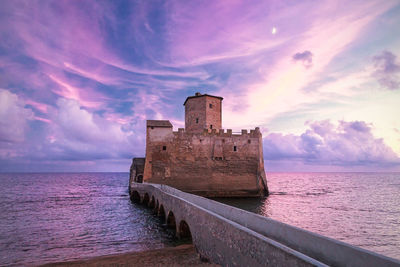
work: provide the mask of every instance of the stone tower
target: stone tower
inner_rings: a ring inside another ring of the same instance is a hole
[[[262,142],[262,135],[258,127],[250,130],[244,129],[240,132],[232,132],[232,129],[222,129],[222,119],[221,114],[222,97],[197,93],[193,96],[188,96],[184,104],[185,108],[185,129],[181,128],[177,131],[173,131],[173,125],[167,120],[147,120],[146,133],[146,154],[145,159],[141,158],[134,159],[131,167],[130,178],[131,182],[143,182],[169,185],[183,191],[209,197],[255,197],[268,195],[268,189],[264,166]]]
[[[185,131],[189,133],[202,133],[206,129],[218,129],[218,130],[222,128],[222,102],[223,98],[218,96],[214,96],[205,94],[196,93],[195,96],[189,96],[184,103],[185,109]]]

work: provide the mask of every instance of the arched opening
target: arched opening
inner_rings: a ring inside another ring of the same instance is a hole
[[[183,240],[188,242],[192,242],[192,238],[189,226],[186,222],[187,221],[182,220],[179,225],[178,233],[178,237]]]
[[[158,215],[160,218],[162,223],[166,222],[165,221],[165,211],[163,205],[161,204],[159,209],[158,211]]]
[[[131,195],[131,201],[138,203],[140,203],[140,195],[137,191],[133,191]]]
[[[145,205],[147,205],[149,202],[149,196],[146,192],[143,199],[143,202],[141,202]]]
[[[139,183],[143,183],[143,175],[138,175],[136,178],[136,182]]]
[[[152,196],[151,201],[149,203],[149,207],[153,209],[155,208],[155,200],[154,196]]]
[[[171,210],[168,214],[167,219],[167,227],[171,229],[176,229],[176,224],[175,217],[172,211]]]

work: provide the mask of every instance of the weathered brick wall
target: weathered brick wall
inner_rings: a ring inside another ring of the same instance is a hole
[[[205,129],[221,129],[222,127],[222,110],[221,99],[216,98],[207,96],[205,97],[206,101],[206,108],[205,106],[206,114],[206,121],[207,121]]]
[[[168,128],[162,127],[147,127],[146,136],[146,153],[144,173],[144,181],[148,181],[149,177],[153,176],[153,167],[152,169],[153,161],[153,155],[156,167],[155,170],[157,169],[157,164],[161,164],[166,161],[166,159],[160,160],[160,156],[162,158],[168,156],[163,152],[167,152],[162,150],[164,146],[169,147],[172,141],[174,136],[172,131],[172,127]]]
[[[197,132],[202,133],[203,129],[207,128],[205,107],[206,103],[206,97],[198,97],[200,98],[196,98],[188,99],[185,105],[185,128],[187,132]],[[198,119],[197,121],[195,120]]]
[[[172,132],[172,128],[166,128],[162,130],[148,128],[146,151],[145,182],[166,184],[185,191],[207,196],[256,196],[264,194],[267,189],[264,185],[266,181],[262,181],[265,177],[262,157],[261,134],[257,128],[249,133],[243,131],[242,134],[232,134],[232,130],[227,132],[212,130],[206,130],[201,133],[189,133],[180,128],[178,132]]]
[[[189,134],[189,132],[198,133],[202,133],[204,129],[222,129],[222,114],[221,99],[219,98],[204,95],[193,98],[190,98],[186,101],[185,106],[185,129]]]

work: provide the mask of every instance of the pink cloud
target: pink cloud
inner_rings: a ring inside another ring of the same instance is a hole
[[[46,104],[41,103],[34,101],[30,99],[26,99],[25,102],[25,104],[33,106],[33,107],[41,112],[46,114],[48,110],[48,105]]]
[[[59,85],[59,87],[54,89],[53,88],[53,92],[65,98],[76,100],[83,106],[90,108],[96,108],[100,107],[103,103],[100,101],[95,101],[91,99],[95,99],[100,97],[98,93],[94,93],[94,91],[86,88],[82,89],[83,88],[78,88],[59,78],[52,74],[48,76],[55,82]]]
[[[36,116],[34,116],[34,119],[37,120],[50,124],[52,123],[52,121],[48,119]]]

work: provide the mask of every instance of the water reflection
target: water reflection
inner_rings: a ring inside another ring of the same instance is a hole
[[[269,202],[269,197],[257,198],[251,197],[253,198],[212,198],[213,200],[232,206],[252,212],[263,215],[264,216],[269,217],[270,213]]]

